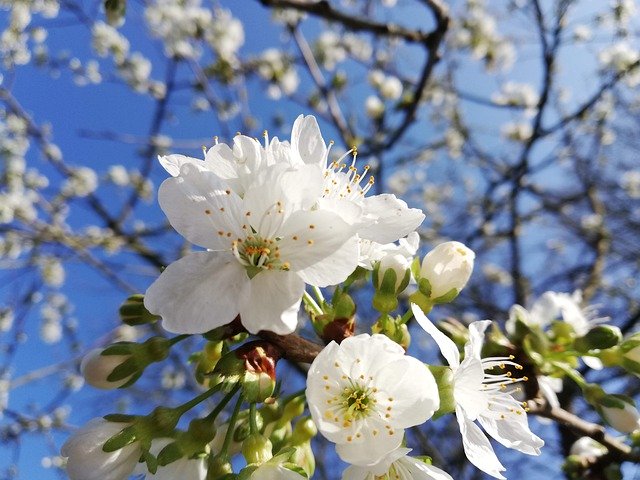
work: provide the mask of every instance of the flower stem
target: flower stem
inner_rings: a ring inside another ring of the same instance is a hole
[[[191,336],[192,335],[186,334],[182,334],[184,335],[179,335],[169,340],[169,345],[172,346],[185,339]]]
[[[312,286],[312,289],[316,297],[317,301],[321,304],[323,304],[325,301],[324,297],[320,288],[316,286]]]
[[[235,428],[235,426],[240,408],[243,401],[243,395],[239,394],[237,401],[232,414],[230,418],[228,423],[229,423],[224,440],[219,456],[227,456],[228,451],[232,441]]]
[[[406,313],[403,315],[398,323],[398,325],[403,325],[407,323],[413,316],[413,311],[410,309],[408,309]]]
[[[303,294],[303,302],[304,300],[306,306],[312,310],[317,314],[323,314],[322,310],[315,301],[309,294],[308,292],[304,291]]]
[[[577,371],[561,362],[553,362],[553,365],[561,370],[570,378],[583,390],[587,385],[587,383],[583,376]]]
[[[183,404],[175,408],[175,409],[181,416],[189,410],[193,408],[197,405],[213,395],[215,393],[220,390],[221,383],[206,391]]]
[[[205,418],[210,421],[214,421],[227,404],[240,388],[239,382],[230,392],[225,395],[225,396],[214,409],[212,412],[208,414]]]
[[[256,403],[254,403],[256,402],[250,403],[250,410],[249,419],[250,433],[253,434],[258,433],[257,418]]]

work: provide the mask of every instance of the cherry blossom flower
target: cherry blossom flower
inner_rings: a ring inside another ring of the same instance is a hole
[[[178,333],[201,333],[230,322],[239,314],[245,327],[251,334],[265,329],[280,334],[290,333],[296,328],[299,305],[306,284],[322,287],[342,282],[357,266],[358,246],[353,227],[332,212],[312,208],[320,193],[322,172],[316,167],[306,165],[284,171],[270,169],[263,183],[252,185],[241,198],[222,180],[211,171],[203,170],[190,162],[184,162],[177,177],[167,179],[159,189],[159,201],[172,226],[187,239],[209,251],[191,253],[169,266],[146,292],[145,305],[150,312],[160,315],[167,330]]]
[[[498,374],[486,372],[497,368],[502,369],[508,364],[516,369],[523,369],[509,357],[497,357],[481,358],[481,350],[484,337],[484,332],[491,322],[487,320],[473,322],[469,327],[469,340],[465,346],[465,359],[460,363],[460,355],[454,342],[437,329],[416,305],[412,305],[413,314],[422,328],[435,340],[453,372],[453,392],[456,415],[463,439],[464,451],[470,462],[486,473],[500,479],[506,478],[500,473],[505,470],[495,454],[489,441],[476,424],[476,420],[489,435],[505,446],[530,455],[539,455],[544,442],[529,430],[525,407],[511,395],[514,391],[507,386],[527,378],[516,379],[512,377],[510,372]]]
[[[309,369],[307,381],[307,398],[311,414],[320,432],[328,439],[336,444],[336,451],[342,459],[352,464],[364,467],[374,465],[382,457],[399,447],[402,441],[404,429],[425,422],[439,407],[439,394],[434,378],[424,364],[412,357],[405,355],[403,348],[383,335],[362,334],[345,339],[340,345],[332,341],[316,358]]]
[[[104,452],[102,449],[105,442],[130,424],[110,422],[101,418],[95,418],[73,434],[62,447],[61,452],[63,457],[68,457],[67,466],[67,474],[71,480],[124,480],[132,474],[137,464],[141,454],[140,444],[136,442],[129,444],[118,450],[111,452]]]
[[[349,466],[343,473],[342,480],[378,480],[382,479],[407,480],[453,480],[452,477],[440,469],[407,455],[411,449],[401,447],[388,454],[374,466],[368,467],[361,467],[353,465]]]

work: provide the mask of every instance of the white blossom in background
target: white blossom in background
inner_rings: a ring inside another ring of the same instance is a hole
[[[245,38],[243,25],[238,19],[234,18],[230,11],[222,8],[216,8],[214,11],[214,16],[211,24],[205,32],[205,37],[207,41],[218,54],[221,58],[230,63],[234,63],[239,49],[244,43]]]
[[[130,181],[129,173],[126,168],[122,165],[112,165],[109,169],[107,175],[108,179],[115,185],[122,187],[129,185]]]
[[[129,53],[130,44],[126,37],[113,27],[103,22],[99,21],[92,26],[92,47],[100,57],[104,57],[111,55],[117,63],[123,62]]]
[[[71,170],[71,174],[63,184],[62,190],[66,196],[85,197],[95,191],[98,186],[98,177],[95,171],[88,167],[76,167]]]
[[[400,446],[405,428],[424,423],[439,408],[439,395],[435,380],[426,366],[415,358],[405,355],[403,348],[383,335],[362,334],[344,339],[340,345],[332,341],[316,358],[308,371],[306,393],[310,411],[319,431],[329,440],[336,443],[336,451],[343,460],[352,464],[366,467],[374,465],[384,456]]]
[[[401,81],[397,77],[393,76],[387,76],[382,82],[379,88],[380,95],[385,99],[390,100],[398,100],[402,96],[403,90],[403,86]]]
[[[315,53],[323,67],[328,70],[334,70],[337,64],[343,62],[347,57],[347,50],[342,43],[338,34],[329,30],[321,32],[314,45]]]
[[[628,71],[629,73],[625,75],[624,80],[627,85],[631,87],[637,86],[640,82],[640,69],[636,66],[632,68],[640,59],[640,51],[629,44],[627,41],[623,40],[616,43],[605,48],[599,53],[598,58],[603,69],[610,70],[617,74],[623,73]]]
[[[165,54],[170,57],[187,58],[199,58],[202,52],[200,47],[196,42],[197,38],[213,27],[212,22],[213,17],[211,9],[202,6],[200,0],[192,0],[178,3],[172,0],[157,0],[148,4],[145,10],[145,19],[153,35],[163,39]]]
[[[375,480],[382,479],[415,480],[453,480],[452,477],[445,472],[418,459],[408,456],[411,449],[400,447],[383,457],[376,465],[369,467],[361,467],[353,465],[349,466],[343,473],[342,480]]]
[[[12,308],[4,307],[0,307],[0,332],[7,332],[12,328],[15,316],[14,317],[14,312]]]
[[[105,452],[101,449],[107,440],[130,424],[109,422],[101,418],[95,418],[78,430],[66,441],[61,450],[62,455],[67,458],[66,472],[71,480],[122,480],[129,477],[133,473],[141,453],[140,445],[135,442],[113,452]]]
[[[489,441],[476,424],[476,420],[490,436],[505,446],[529,455],[539,455],[544,442],[530,431],[525,408],[511,394],[516,392],[517,386],[511,389],[507,388],[518,381],[526,381],[526,377],[516,379],[509,372],[496,374],[486,372],[495,368],[504,369],[507,364],[518,370],[523,368],[508,357],[497,357],[481,358],[481,351],[484,338],[484,332],[491,322],[487,320],[474,322],[469,326],[469,340],[465,346],[464,360],[460,363],[460,354],[454,342],[440,331],[424,314],[418,306],[412,304],[412,311],[420,326],[435,340],[453,372],[453,393],[456,414],[463,440],[464,452],[470,462],[486,473],[500,479],[506,478],[500,473],[505,469],[497,458]]]
[[[368,117],[372,119],[376,119],[380,118],[384,114],[385,108],[384,104],[377,95],[371,95],[366,98],[365,103],[365,111]]]
[[[260,77],[271,83],[267,89],[267,93],[273,100],[278,99],[283,95],[292,95],[298,88],[300,80],[294,65],[290,58],[284,53],[275,48],[271,48],[264,51],[260,56],[257,70]]]
[[[633,199],[640,199],[640,170],[630,170],[623,173],[620,179],[620,183],[622,187],[625,191],[628,196]]]
[[[458,48],[468,48],[475,59],[484,60],[486,67],[489,71],[510,69],[517,57],[512,43],[497,31],[497,24],[495,18],[488,13],[482,1],[471,0],[466,3],[464,11],[458,21],[453,23],[450,38],[451,43]]]
[[[533,133],[533,129],[530,123],[520,122],[508,122],[502,126],[501,131],[502,136],[511,141],[520,142],[524,143],[530,139]]]
[[[576,25],[573,30],[573,37],[576,42],[586,42],[592,39],[593,35],[592,29],[586,25],[582,24],[580,25]]]
[[[538,103],[538,95],[535,89],[529,84],[508,81],[501,85],[501,90],[493,95],[491,100],[500,105],[524,107],[526,116],[532,116],[535,112],[535,108]]]

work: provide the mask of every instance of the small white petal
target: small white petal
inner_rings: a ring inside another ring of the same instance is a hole
[[[299,115],[295,121],[292,129],[291,138],[291,147],[293,151],[298,153],[302,161],[307,164],[314,164],[324,168],[326,167],[327,149],[315,117]]]
[[[468,418],[460,407],[456,407],[456,416],[463,439],[463,446],[465,454],[471,463],[486,473],[499,479],[506,480],[500,472],[505,471],[505,469],[498,459],[489,441],[485,435],[475,423]]]
[[[173,155],[162,156],[158,156],[158,160],[163,167],[171,176],[176,177],[180,174],[180,171],[183,165],[187,164],[191,164],[197,167],[205,168],[205,163],[201,160],[183,155],[177,154],[171,154]]]
[[[314,286],[322,287],[339,284],[347,278],[355,269],[358,265],[359,251],[359,240],[356,235],[349,239],[332,253],[321,261],[301,270],[297,271],[298,275],[308,284]]]
[[[425,216],[421,210],[413,208],[409,208],[405,201],[398,199],[394,194],[382,194],[364,198],[363,202],[364,214],[374,219],[374,223],[357,231],[361,237],[381,243],[390,243],[406,236],[417,229],[423,221]]]
[[[262,330],[267,330],[282,335],[292,333],[297,327],[299,306],[304,289],[304,282],[294,272],[280,271],[265,271],[257,274],[250,282],[249,300],[240,305],[240,314],[242,323],[250,333],[255,334]]]
[[[540,455],[540,448],[544,445],[544,441],[531,432],[528,425],[526,413],[506,415],[504,419],[498,419],[482,416],[478,418],[479,422],[489,435],[505,446],[529,455]]]
[[[419,324],[436,342],[442,354],[452,368],[457,368],[460,364],[460,355],[457,347],[453,341],[443,333],[429,320],[418,306],[412,303],[411,307],[415,318]]]

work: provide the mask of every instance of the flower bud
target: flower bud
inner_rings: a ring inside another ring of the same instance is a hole
[[[226,477],[226,475],[233,474],[233,468],[230,462],[228,457],[218,455],[209,459],[207,474],[206,480],[219,480]]]
[[[611,325],[599,325],[590,329],[585,335],[574,340],[574,347],[578,352],[585,353],[590,350],[611,348],[617,345],[622,339],[622,334],[619,328]]]
[[[108,378],[116,368],[123,364],[132,357],[130,355],[103,355],[104,349],[97,348],[92,350],[83,358],[80,366],[80,370],[87,383],[96,388],[105,389],[114,389],[122,387],[130,381],[135,372],[116,381],[109,381]]]
[[[269,460],[273,457],[272,450],[272,445],[269,439],[259,433],[255,433],[250,435],[242,442],[242,453],[248,464],[262,464]]]
[[[263,402],[272,395],[275,388],[275,367],[277,362],[281,357],[281,351],[269,342],[260,340],[247,343],[223,356],[217,364],[213,373],[212,384],[223,382],[223,390],[230,391],[240,381],[245,398],[249,402]]]
[[[336,292],[332,300],[331,304],[324,302],[322,306],[323,313],[318,315],[311,312],[312,323],[315,331],[327,344],[333,341],[339,343],[346,338],[352,336],[355,329],[355,320],[356,306],[352,298],[346,292]]]
[[[621,360],[623,368],[637,375],[640,375],[640,332],[639,332],[624,340],[620,347]]]
[[[383,314],[372,327],[372,333],[379,333],[384,335],[402,347],[406,351],[409,347],[411,341],[411,337],[406,324],[402,323],[401,317],[392,318],[389,315]]]
[[[607,448],[598,442],[594,440],[590,437],[580,437],[571,447],[570,452],[571,455],[576,455],[582,457],[598,457],[603,455],[608,452]]]
[[[453,300],[466,285],[472,273],[475,257],[475,253],[460,242],[450,241],[438,245],[425,256],[420,269],[420,280],[427,280],[428,285],[419,285],[422,292],[426,295],[435,303],[447,303]]]
[[[110,422],[101,418],[92,420],[73,434],[65,443],[61,450],[62,456],[67,457],[67,474],[71,480],[85,480],[89,478],[128,478],[133,472],[142,453],[140,443],[134,439],[125,443],[119,448],[107,451],[103,448],[110,439],[129,428],[129,424]]]
[[[160,319],[161,317],[150,313],[144,306],[144,295],[140,294],[136,294],[129,297],[121,306],[119,310],[121,321],[127,325],[134,326],[152,323]]]
[[[606,394],[599,398],[597,403],[596,408],[605,422],[615,429],[623,433],[630,433],[640,428],[640,414],[637,409],[633,400],[627,396],[614,394]]]
[[[374,308],[382,313],[388,313],[396,309],[398,305],[397,296],[406,289],[411,277],[410,264],[407,258],[401,254],[387,255],[378,262],[373,271],[373,283],[376,290],[374,295],[373,302]]]

